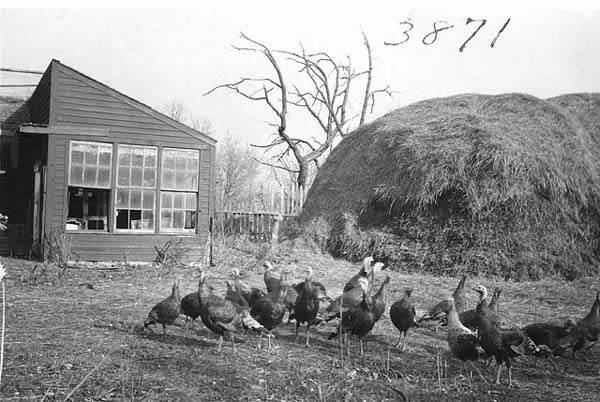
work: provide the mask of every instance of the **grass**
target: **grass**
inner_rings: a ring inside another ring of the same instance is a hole
[[[339,342],[326,340],[334,325],[317,326],[309,348],[304,348],[304,330],[297,344],[294,338],[294,326],[290,324],[277,328],[273,350],[257,349],[257,335],[246,335],[237,337],[237,353],[232,353],[230,342],[225,342],[221,354],[217,353],[217,338],[198,321],[193,328],[184,328],[183,317],[168,329],[164,339],[159,325],[153,333],[144,332],[142,324],[151,307],[169,294],[174,278],[181,277],[181,296],[197,289],[197,268],[177,267],[166,276],[161,270],[148,265],[120,264],[88,264],[69,267],[60,279],[51,276],[52,281],[27,281],[35,262],[2,258],[7,270],[7,317],[5,363],[0,399],[4,401],[36,400],[41,401],[123,401],[141,400],[162,401],[314,401],[457,400],[595,400],[600,390],[600,351],[598,347],[591,350],[589,362],[564,358],[556,361],[560,371],[555,371],[548,362],[541,362],[536,368],[530,358],[521,358],[515,365],[513,376],[518,387],[513,389],[484,383],[477,377],[469,378],[461,370],[462,364],[449,356],[444,332],[419,329],[409,333],[407,352],[401,353],[394,346],[399,336],[386,314],[366,339],[364,360],[358,357],[358,342],[351,342],[350,358],[341,359]],[[357,265],[320,254],[300,245],[287,244],[271,250],[238,242],[234,247],[216,247],[216,267],[207,268],[208,279],[221,294],[233,267],[241,268],[247,283],[263,288],[261,258],[268,256],[276,267],[294,269],[294,280],[300,280],[304,266],[313,266],[315,279],[324,283],[332,296],[338,295],[344,282],[358,270]],[[472,276],[467,283],[468,288],[477,283],[504,288],[501,307],[507,322],[523,324],[535,321],[562,321],[571,316],[584,316],[589,309],[598,285],[598,277],[568,282],[556,279],[517,283]],[[422,310],[450,294],[457,282],[455,278],[389,272],[392,280],[388,289],[388,306],[399,297],[403,286],[412,285],[414,303]],[[484,374],[492,380],[493,372],[484,370]]]

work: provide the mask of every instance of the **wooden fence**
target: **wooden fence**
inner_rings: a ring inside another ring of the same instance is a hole
[[[300,213],[306,194],[306,190],[297,188],[294,184],[268,189],[262,195],[261,203],[255,202],[240,203],[233,205],[223,198],[217,202],[217,210],[215,218],[215,229],[219,235],[246,235],[256,241],[272,241],[280,225],[291,219]]]
[[[277,231],[281,224],[294,217],[294,215],[282,215],[277,213],[263,212],[252,212],[235,211],[231,212],[216,212],[216,229],[219,235],[244,235],[255,241],[271,241],[278,235]]]

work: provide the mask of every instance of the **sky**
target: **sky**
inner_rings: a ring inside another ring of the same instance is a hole
[[[217,140],[228,134],[243,142],[265,144],[273,130],[268,124],[274,118],[265,104],[251,102],[223,89],[205,96],[212,87],[244,77],[273,77],[273,71],[264,57],[257,53],[241,52],[231,47],[249,45],[239,38],[240,31],[274,49],[299,51],[301,45],[309,52],[325,51],[338,61],[349,56],[357,70],[366,68],[367,59],[361,31],[365,32],[371,43],[374,67],[373,89],[390,86],[394,97],[380,96],[367,120],[372,120],[392,110],[423,99],[466,93],[492,94],[522,91],[543,98],[574,92],[600,92],[600,5],[594,6],[591,1],[545,2],[545,7],[526,6],[524,1],[505,1],[492,7],[470,1],[307,1],[286,3],[282,1],[221,1],[193,6],[189,3],[146,1],[143,8],[127,1],[113,2],[90,2],[52,2],[61,8],[40,8],[44,3],[0,0],[0,67],[44,71],[53,58],[159,110],[176,98],[194,115],[211,121]],[[292,135],[308,138],[319,137],[319,129],[302,110],[291,108],[288,130]],[[40,77],[1,73],[0,84],[36,83]],[[295,68],[281,57],[288,85],[298,80]],[[438,33],[435,43],[425,45],[434,23],[439,27],[454,26]],[[461,47],[481,22],[466,23],[469,17],[475,20],[485,19],[486,23],[460,52]],[[357,109],[365,81],[355,83],[356,97],[350,105]],[[405,43],[390,47],[384,43],[406,40],[407,19],[413,24]],[[12,94],[15,90],[0,88],[1,94]],[[510,17],[510,21],[498,36],[499,31]],[[498,34],[494,47],[489,46]]]

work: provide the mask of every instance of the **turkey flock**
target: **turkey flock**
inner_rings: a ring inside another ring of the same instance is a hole
[[[295,337],[297,343],[301,326],[305,325],[305,346],[310,346],[311,328],[336,321],[335,327],[327,339],[339,337],[342,342],[348,342],[348,336],[357,336],[360,346],[360,357],[364,358],[363,341],[386,310],[386,287],[391,280],[387,274],[378,288],[374,289],[375,279],[382,271],[384,264],[366,256],[358,273],[347,281],[340,296],[334,299],[329,297],[323,284],[313,279],[313,270],[309,267],[304,281],[292,285],[289,280],[290,272],[282,269],[278,274],[270,262],[265,262],[264,282],[266,290],[250,286],[243,281],[239,270],[233,269],[233,279],[226,281],[227,290],[224,296],[217,294],[204,273],[200,272],[198,290],[180,298],[179,281],[173,284],[171,295],[152,308],[143,325],[147,330],[150,325],[161,324],[165,337],[167,325],[172,325],[182,314],[186,316],[186,326],[200,317],[204,325],[219,337],[218,350],[220,354],[224,337],[228,337],[235,352],[235,337],[250,332],[258,333],[257,348],[263,348],[263,338],[267,338],[267,348],[271,348],[275,329],[286,321],[295,323]],[[524,355],[533,356],[536,366],[539,358],[546,359],[557,369],[554,359],[563,356],[570,349],[574,360],[582,350],[587,361],[588,350],[597,343],[600,332],[600,292],[596,292],[596,297],[588,314],[580,320],[568,319],[563,326],[550,323],[535,323],[522,327],[505,324],[500,309],[501,289],[495,288],[491,295],[486,287],[478,285],[471,289],[478,294],[478,304],[468,310],[465,289],[468,277],[464,275],[460,280],[452,295],[428,309],[426,313],[418,317],[412,299],[413,288],[403,288],[403,297],[389,307],[389,318],[401,335],[396,347],[405,352],[407,334],[410,329],[422,327],[437,331],[444,326],[446,330],[446,339],[452,356],[462,361],[465,369],[470,372],[467,362],[483,381],[488,382],[476,363],[487,360],[487,366],[494,360],[497,368],[495,383],[499,385],[503,366],[508,370],[508,387],[513,385],[511,368],[515,358]]]

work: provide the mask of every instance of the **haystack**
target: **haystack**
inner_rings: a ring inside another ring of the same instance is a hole
[[[522,94],[485,95],[467,94],[452,97],[422,101],[394,111],[346,136],[333,151],[321,169],[308,194],[300,219],[302,229],[334,254],[357,260],[369,253],[400,269],[452,274],[460,272],[501,274],[507,278],[524,279],[558,274],[570,279],[598,271],[600,224],[600,94],[572,94],[545,100]]]

